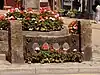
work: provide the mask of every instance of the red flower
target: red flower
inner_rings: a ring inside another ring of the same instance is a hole
[[[24,14],[24,11],[20,11],[21,14]]]
[[[11,13],[15,12],[15,9],[13,8],[11,9],[10,10]]]
[[[41,19],[43,19],[41,15],[40,18]]]
[[[33,11],[33,9],[32,8],[28,8],[27,11]]]
[[[27,17],[26,20],[30,20],[30,17]]]
[[[50,11],[51,9],[47,7],[41,7],[40,9],[40,13],[43,13],[47,11]]]
[[[78,28],[77,26],[73,26],[73,27],[76,31]]]
[[[5,18],[4,15],[0,15],[0,20],[3,20]]]
[[[46,43],[42,45],[42,49],[44,50],[48,50],[49,49],[49,45]]]

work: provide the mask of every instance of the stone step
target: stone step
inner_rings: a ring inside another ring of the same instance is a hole
[[[4,54],[0,54],[0,60],[6,60],[6,55]]]

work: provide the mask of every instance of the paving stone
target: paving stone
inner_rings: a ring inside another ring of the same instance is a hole
[[[64,74],[72,72],[73,73],[77,73],[78,72],[78,68],[36,68],[36,74]]]

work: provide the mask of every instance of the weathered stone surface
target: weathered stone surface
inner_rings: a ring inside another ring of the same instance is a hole
[[[50,38],[55,37],[53,38],[63,37],[67,35],[68,35],[68,30],[64,25],[63,28],[61,31],[54,31],[46,32],[34,31],[23,31],[23,35],[25,35],[27,37],[46,37]]]
[[[2,41],[0,41],[0,53],[6,53],[8,50],[8,42]]]
[[[8,52],[8,32],[4,30],[0,30],[0,53],[6,53],[7,50]]]
[[[32,46],[32,49],[35,50],[40,50],[40,47],[38,43],[34,43]]]
[[[99,41],[100,37],[100,34],[99,36],[100,30],[100,25],[98,24],[93,24],[92,27],[93,27],[92,32],[92,52],[93,56],[92,54],[92,60],[98,62],[100,62],[100,39]]]
[[[37,42],[41,47],[46,41],[49,45],[50,45],[54,43],[58,43],[61,47],[65,42],[68,42],[69,44],[69,39],[68,32],[66,28],[67,27],[63,27],[65,28],[60,31],[54,31],[48,32],[44,32],[30,31],[32,32],[28,31],[24,31],[23,33],[24,37],[24,51],[26,49],[27,50],[31,50],[33,43]],[[59,46],[59,48],[60,48],[60,47]]]
[[[92,46],[91,48],[92,42],[92,31],[91,24],[89,20],[81,20],[81,46],[82,48],[81,49],[84,53],[84,60],[86,60],[87,61],[92,59]]]
[[[0,30],[0,41],[8,41],[8,32],[4,30]]]
[[[79,52],[79,35],[70,35],[69,38],[70,41],[69,42],[70,50],[77,49]]]
[[[70,49],[69,44],[66,42],[65,42],[62,47],[63,47],[63,50],[66,51],[69,49]]]
[[[67,39],[69,39],[65,37],[68,37],[68,32],[66,28],[62,29],[64,30],[58,31],[45,32],[31,31],[24,31],[23,34],[25,37],[24,41],[26,41],[34,43],[36,42],[40,44],[41,45],[46,42],[50,44],[53,43],[57,43],[62,44],[67,40],[67,42],[69,41]]]
[[[23,50],[23,39],[22,30],[22,26],[20,22],[15,20],[11,20],[10,23],[11,23],[10,28],[9,32],[8,30],[9,35],[8,36],[9,40],[8,44],[9,42],[9,48],[7,56],[8,57],[8,61],[10,61],[12,63],[24,63]]]
[[[63,45],[66,41],[69,45],[70,49],[73,49],[71,50],[75,49],[79,50],[79,35],[68,35],[68,29],[64,29],[60,31],[45,32],[39,32],[33,31],[35,32],[31,31],[23,31],[23,36],[25,36],[24,40],[22,41],[27,42],[27,43],[28,44],[24,43],[24,47],[26,47],[33,50],[32,47],[33,43],[37,42],[40,46],[41,45],[46,42],[48,42],[48,44],[54,43],[58,43],[59,45]],[[81,47],[83,48],[81,48],[84,53],[84,60],[91,60],[92,56],[91,41],[91,35],[92,31],[90,22],[88,21],[90,20],[80,20],[81,22]],[[3,34],[5,35],[4,38],[3,37],[1,34],[0,32],[0,34],[1,38],[0,36],[1,41],[6,40],[7,40],[7,36],[6,35],[8,33]],[[5,49],[0,49],[1,50],[8,50],[4,48],[8,47],[7,46],[7,42],[5,47],[2,47]],[[5,45],[5,43],[0,43],[0,47],[1,46]],[[18,26],[14,26],[16,27],[12,30],[17,29]],[[18,34],[13,34],[15,35],[12,35],[12,37],[16,35]],[[16,42],[12,43],[14,44],[18,43]],[[70,19],[67,19],[67,23],[68,21]],[[20,32],[19,29],[18,30],[18,32]],[[19,53],[17,52],[15,51],[15,53]],[[18,38],[21,36],[16,37]],[[22,33],[21,31],[20,35]],[[15,40],[18,41],[18,40],[19,39]],[[20,45],[20,40],[19,43]],[[15,32],[16,33],[17,31]]]
[[[54,43],[53,46],[53,47],[55,50],[59,50],[60,48],[60,47],[58,43]]]
[[[25,9],[29,8],[38,9],[39,9],[39,4],[40,0],[23,0],[25,3]]]
[[[81,19],[69,18],[65,17],[64,20],[64,24],[65,22],[67,29],[68,27],[68,25],[73,21],[77,20],[81,22],[81,49],[84,53],[84,60],[87,60],[85,61],[90,60],[91,60],[92,56],[92,50],[91,46],[92,42],[92,30],[90,20]],[[71,39],[74,40],[69,43],[72,45],[71,48],[76,48],[77,46],[79,50],[79,45],[78,47],[79,43],[78,45],[79,41],[78,39],[79,39],[78,35],[76,39],[74,38],[76,37],[72,36],[69,38]],[[75,42],[75,40],[78,42],[76,44],[71,42]],[[72,39],[72,38],[73,38],[74,39]]]

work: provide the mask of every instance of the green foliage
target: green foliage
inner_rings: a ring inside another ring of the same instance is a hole
[[[56,17],[54,16],[58,14],[52,14],[52,12],[47,12],[49,11],[39,14],[39,19],[38,23],[40,27],[39,26],[39,31],[55,31],[63,29],[62,28],[63,23],[62,20],[59,19],[59,17]]]
[[[22,24],[22,28],[23,30],[32,31],[57,31],[62,29],[63,23],[63,22],[59,16],[59,14],[54,11],[49,10],[48,8],[48,10],[45,8],[40,10],[42,11],[38,14],[34,13],[34,11],[32,9],[24,10],[23,11],[18,9],[18,8],[13,9],[13,8],[9,10],[5,17],[9,20],[20,20],[20,21]]]
[[[8,25],[9,27],[10,23],[8,20],[0,20],[0,29],[3,30],[8,30]]]
[[[65,11],[65,9],[60,9],[61,10],[57,11],[61,13]]]
[[[30,61],[33,63],[42,63],[40,64],[47,63],[58,63],[71,62],[82,62],[83,58],[82,59],[82,54],[79,52],[75,51],[64,53],[58,53],[58,52],[54,50],[54,52],[52,52],[49,50],[44,51],[46,50],[39,50],[41,51],[31,53],[29,52],[28,51],[26,56],[28,57],[25,58],[26,64],[29,60]]]
[[[79,10],[73,9],[71,11],[70,9],[67,13],[67,16],[73,18],[75,18],[77,15],[81,13],[82,12],[77,11]]]
[[[7,18],[11,20],[12,20],[12,16],[14,20],[18,20],[20,18],[24,18],[27,14],[28,13],[21,11],[23,12],[16,11],[12,11],[14,12],[9,12],[6,14],[6,18]]]
[[[23,19],[22,17],[21,23],[22,21],[22,26],[23,30],[29,30],[29,29],[33,30],[37,30],[38,26],[37,28],[38,24],[38,21],[37,23],[38,19],[38,15],[37,14],[27,13]]]

